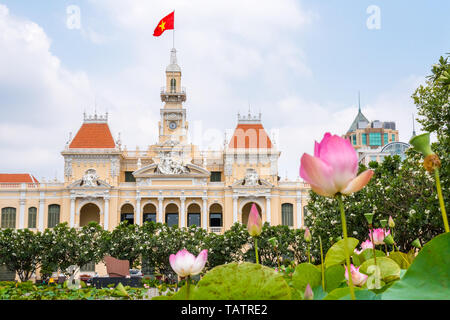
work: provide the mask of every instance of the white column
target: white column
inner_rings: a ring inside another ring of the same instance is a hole
[[[158,207],[158,219],[157,221],[161,223],[163,223],[163,199],[165,198],[161,197],[158,197],[158,202],[159,200]]]
[[[70,226],[71,228],[74,227],[75,223],[75,202],[76,198],[72,196],[71,196],[70,213]]]
[[[141,198],[139,192],[140,191],[137,191],[136,204],[136,219],[137,225],[141,225]]]
[[[302,226],[302,209],[301,194],[297,194],[296,203],[297,201],[297,228],[301,228]]]
[[[23,229],[24,228],[25,212],[25,204],[26,200],[25,199],[21,199],[20,202],[19,220],[19,229]]]
[[[206,229],[207,229],[207,210],[208,212],[207,203],[207,197],[204,197],[202,198],[203,202],[203,207],[202,211],[203,215],[201,223],[203,228]]]
[[[40,194],[39,207],[39,213],[38,211],[39,220],[38,227],[39,231],[43,232],[44,230],[44,224],[45,206],[44,208],[45,200],[45,196],[44,192],[41,192]]]
[[[105,197],[104,200],[104,230],[108,230],[109,226],[109,197]]]
[[[186,197],[180,197],[181,204],[180,209],[180,228],[186,227],[186,223],[185,218],[186,217],[185,210],[185,203]]]
[[[266,196],[266,214],[267,222],[268,222],[270,226],[271,224],[271,196],[269,195],[270,196]]]
[[[237,195],[233,195],[233,223],[239,222],[238,221],[238,197]]]

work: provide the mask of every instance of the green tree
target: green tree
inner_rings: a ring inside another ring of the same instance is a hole
[[[41,236],[40,232],[35,233],[27,229],[21,229],[17,230],[9,229],[0,230],[0,264],[5,264],[8,269],[17,273],[21,281],[27,281],[40,265],[42,248],[40,244],[40,240]]]

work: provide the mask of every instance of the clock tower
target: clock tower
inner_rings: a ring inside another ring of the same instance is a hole
[[[185,89],[181,85],[181,69],[177,62],[176,50],[174,47],[171,51],[170,62],[166,69],[166,86],[161,88],[160,96],[164,105],[162,109],[160,109],[159,134],[159,144],[163,144],[172,142],[178,144],[187,144],[187,136],[188,124],[186,120],[186,110],[182,104],[186,99],[186,94]]]

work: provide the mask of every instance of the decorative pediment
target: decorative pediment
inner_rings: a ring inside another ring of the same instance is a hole
[[[270,188],[275,187],[271,183],[264,179],[260,178],[259,177],[257,181],[251,180],[251,183],[248,183],[248,179],[247,178],[247,182],[245,178],[235,181],[232,185],[233,188],[242,188],[246,189],[263,188]]]
[[[67,186],[67,188],[72,189],[86,189],[90,188],[95,189],[99,189],[112,188],[112,186],[104,181],[99,179],[96,180],[95,185],[85,185],[83,179],[79,179]]]
[[[158,179],[166,177],[175,178],[173,177],[192,178],[207,178],[211,175],[209,171],[197,165],[189,163],[182,166],[183,169],[171,166],[164,167],[159,164],[151,164],[133,172],[134,178],[158,178]]]
[[[107,188],[111,188],[111,185],[102,180],[100,180],[97,174],[95,169],[88,169],[85,173],[82,178],[74,182],[67,187],[70,188],[80,188],[84,189],[89,188],[103,188],[101,189]]]

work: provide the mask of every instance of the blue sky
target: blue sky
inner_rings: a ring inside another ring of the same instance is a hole
[[[200,126],[204,129],[231,130],[236,126],[236,112],[261,112],[265,128],[278,132],[280,155],[279,176],[297,178],[299,158],[305,152],[312,153],[314,140],[320,140],[326,131],[338,134],[345,133],[357,112],[357,97],[360,90],[362,110],[370,120],[396,120],[402,142],[411,136],[411,114],[416,110],[410,97],[440,56],[450,51],[450,3],[446,1],[254,1],[143,1],[97,0],[75,1],[0,1],[0,47],[6,48],[0,54],[0,151],[9,155],[0,160],[0,172],[30,172],[40,177],[63,179],[63,162],[61,154],[70,132],[76,133],[81,124],[83,111],[110,112],[110,126],[114,136],[121,132],[123,142],[132,150],[137,145],[142,149],[156,141],[160,107],[159,90],[164,84],[164,71],[172,44],[172,32],[166,32],[159,38],[152,37],[153,29],[162,17],[175,9],[175,39],[179,63],[183,70],[183,84],[189,93],[186,105],[191,128]],[[66,25],[68,17],[66,10],[70,4],[80,7],[81,29],[69,29]],[[370,30],[365,23],[370,15],[366,11],[372,4],[380,9],[380,30]],[[214,140],[212,148],[220,146],[218,133],[215,138],[206,133],[199,143],[205,148]]]

